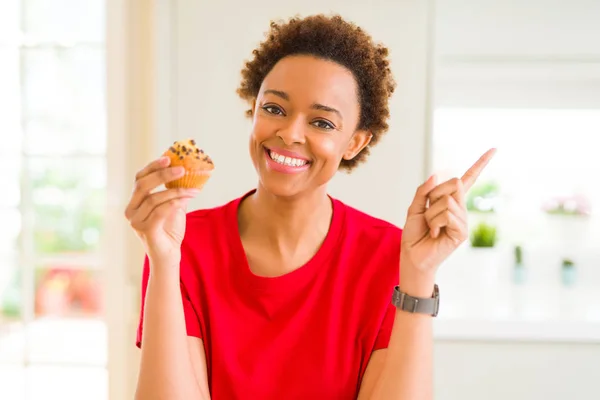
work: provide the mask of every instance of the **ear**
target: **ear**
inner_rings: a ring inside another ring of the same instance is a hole
[[[371,141],[372,135],[369,131],[363,130],[358,130],[352,135],[342,158],[345,160],[351,160],[365,148],[369,143]]]

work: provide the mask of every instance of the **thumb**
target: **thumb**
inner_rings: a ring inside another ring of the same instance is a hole
[[[417,190],[415,196],[408,210],[408,215],[421,214],[425,212],[427,208],[428,194],[436,187],[437,183],[437,176],[433,173]]]

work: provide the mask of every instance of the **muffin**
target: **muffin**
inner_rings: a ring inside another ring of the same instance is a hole
[[[203,150],[197,147],[194,140],[188,139],[189,140],[178,141],[174,142],[172,146],[162,154],[167,156],[171,159],[170,167],[183,166],[185,170],[185,175],[176,180],[168,182],[164,185],[169,189],[176,188],[192,188],[201,189],[210,177],[214,167],[213,161]]]

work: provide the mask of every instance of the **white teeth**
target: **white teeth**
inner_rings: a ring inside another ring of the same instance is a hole
[[[271,159],[281,164],[296,167],[304,166],[307,162],[307,161],[284,156],[280,155],[273,151],[269,151],[269,155]]]

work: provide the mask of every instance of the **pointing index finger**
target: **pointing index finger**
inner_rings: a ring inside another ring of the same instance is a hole
[[[485,168],[496,152],[496,148],[492,148],[484,153],[464,174],[461,179],[463,183],[464,189],[465,192],[469,190],[473,185],[483,170]]]

